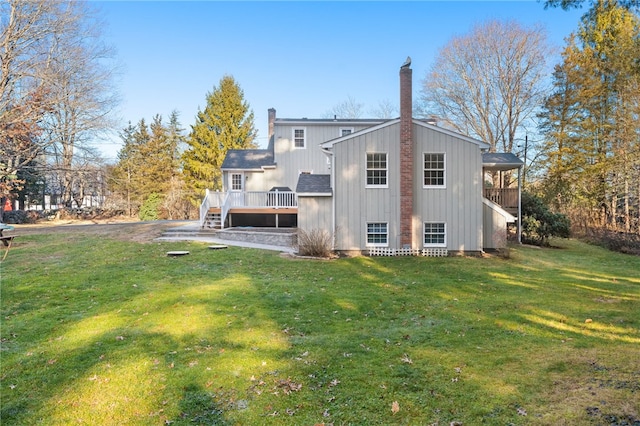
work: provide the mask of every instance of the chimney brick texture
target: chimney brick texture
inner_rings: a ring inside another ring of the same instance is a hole
[[[406,247],[413,248],[413,233],[412,229],[413,207],[413,145],[412,122],[412,70],[408,67],[404,67],[400,69],[400,234],[402,248]]]

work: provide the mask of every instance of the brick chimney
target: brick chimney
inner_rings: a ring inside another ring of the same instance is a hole
[[[412,122],[412,71],[410,57],[402,66],[400,70],[400,226],[401,246],[404,248],[413,248],[413,233],[412,229],[413,211],[413,145]]]

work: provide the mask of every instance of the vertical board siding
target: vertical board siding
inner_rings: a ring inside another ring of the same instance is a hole
[[[488,249],[497,249],[506,247],[507,237],[507,221],[502,215],[487,205],[483,203],[483,248]]]
[[[481,251],[482,237],[481,161],[481,152],[476,144],[418,125],[414,124],[414,137],[416,141],[417,164],[414,168],[417,185],[414,194],[415,215],[420,219],[419,229],[414,229],[415,234],[420,233],[418,241],[422,247],[423,230],[421,225],[425,222],[447,222],[447,249],[455,251]],[[444,188],[423,188],[424,153],[445,153],[445,169],[446,179]]]
[[[399,243],[399,182],[397,172],[399,168],[399,124],[394,124],[334,145],[335,175],[334,191],[336,215],[336,250],[366,250],[366,222],[388,222],[389,246],[393,247]],[[388,188],[366,188],[366,152],[387,152],[387,174]]]
[[[340,128],[347,127],[354,127],[354,131],[360,131],[367,126],[353,126],[338,122],[333,123],[285,124],[276,122],[274,132],[274,158],[277,165],[275,170],[265,170],[265,190],[269,189],[274,186],[287,186],[295,191],[300,171],[308,171],[317,174],[330,174],[330,166],[327,160],[327,155],[323,153],[319,145],[325,142],[339,137]],[[294,148],[292,134],[294,128],[306,128],[306,145],[305,149]]]
[[[319,197],[306,197],[298,197],[298,228],[306,231],[310,231],[317,229],[326,230],[329,234],[333,234],[332,223],[332,197],[325,196]]]

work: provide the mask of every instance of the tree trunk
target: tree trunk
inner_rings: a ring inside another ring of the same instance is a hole
[[[625,230],[627,233],[630,232],[631,228],[629,198],[629,181],[627,176],[625,176],[624,183],[624,214]]]

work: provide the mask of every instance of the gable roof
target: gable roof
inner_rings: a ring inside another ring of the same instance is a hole
[[[483,167],[493,170],[510,170],[518,168],[524,165],[524,162],[512,153],[494,153],[486,152],[482,154],[482,159]]]
[[[412,123],[419,126],[460,139],[464,141],[478,145],[480,149],[487,149],[491,146],[484,142],[456,132],[429,123],[424,120],[413,118]],[[389,120],[382,123],[341,137],[330,140],[320,144],[321,148],[330,149],[333,145],[355,137],[370,133],[389,126],[399,123],[401,119],[398,118]]]
[[[413,118],[413,123],[421,126],[422,127],[430,129],[465,141],[471,143],[478,145],[482,149],[489,149],[490,145],[487,143],[482,141],[452,130],[447,129],[430,123],[424,120],[417,119]]]
[[[327,149],[331,148],[334,144],[342,142],[353,138],[359,136],[373,132],[378,130],[395,124],[400,122],[399,118],[395,119],[389,120],[380,124],[369,127],[353,133],[330,140],[320,144],[321,148]]]
[[[275,167],[273,152],[268,149],[248,149],[244,150],[240,149],[235,149],[233,150],[228,150],[222,165],[220,169],[227,170],[261,170],[265,168]]]
[[[326,174],[300,174],[297,182],[296,193],[300,196],[331,196],[332,194],[330,175]]]

